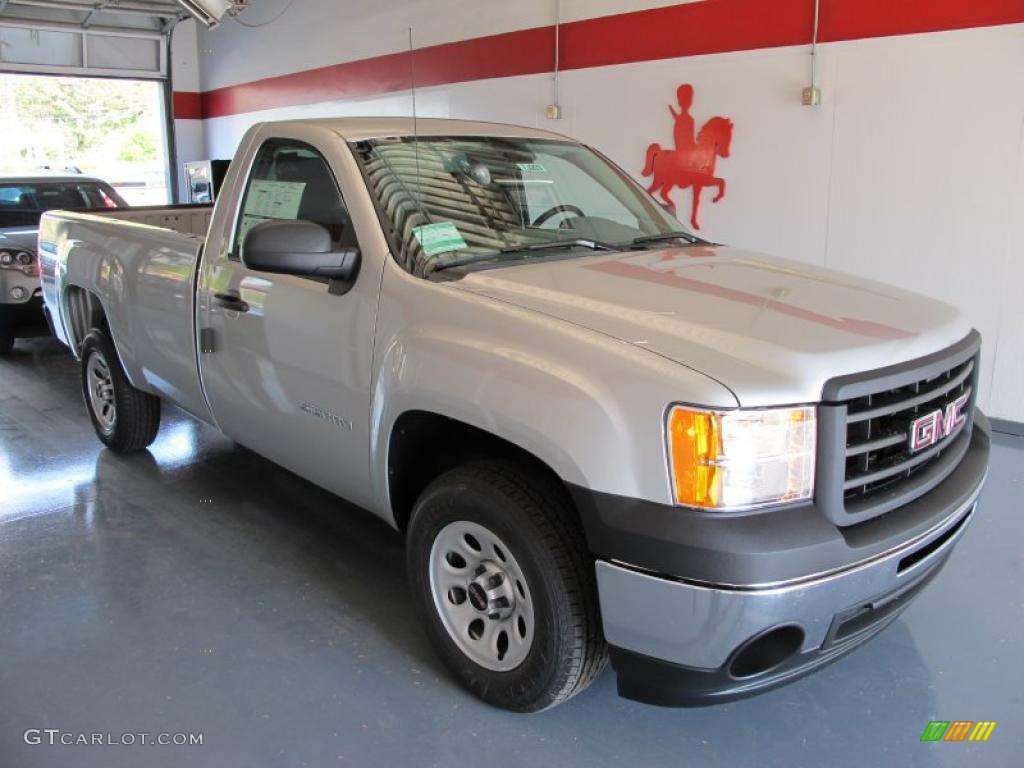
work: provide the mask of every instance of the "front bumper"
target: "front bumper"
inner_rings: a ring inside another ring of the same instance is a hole
[[[614,558],[598,559],[597,575],[603,623],[621,696],[656,704],[686,706],[728,701],[770,689],[813,671],[857,647],[889,624],[938,573],[972,519],[985,477],[989,444],[986,422],[979,412],[969,450],[957,470],[938,487],[918,500],[913,510],[901,509],[877,519],[837,532],[846,541],[845,555],[824,568],[809,569],[794,577],[787,568],[776,568],[775,552],[791,553],[788,560],[804,565],[821,562],[820,553],[795,552],[786,526],[760,540],[756,555],[773,567],[756,567],[758,573],[778,572],[780,578],[767,580],[743,578],[750,568],[737,568],[734,576],[716,566],[713,580],[676,573],[666,574]],[[743,522],[721,520],[723,547],[736,543],[732,535]],[[726,563],[737,556],[732,552],[722,552]],[[902,536],[897,535],[893,518],[902,526]],[[770,521],[772,512],[760,516]]]

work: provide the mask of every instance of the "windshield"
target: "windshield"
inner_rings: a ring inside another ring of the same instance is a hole
[[[0,228],[37,225],[44,211],[58,209],[120,208],[128,206],[111,187],[95,182],[56,182],[40,181],[25,183],[0,183]]]
[[[634,238],[680,233],[684,227],[619,170],[590,149],[570,141],[485,137],[403,137],[361,141],[353,147],[363,166],[369,187],[392,228],[397,261],[411,273],[425,277],[444,267],[471,263],[514,262],[544,256],[549,246],[567,251],[631,247]]]

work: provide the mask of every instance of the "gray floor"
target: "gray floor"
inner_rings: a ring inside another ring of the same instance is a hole
[[[983,508],[948,568],[903,618],[855,654],[794,685],[739,703],[701,710],[662,710],[619,700],[610,672],[582,696],[547,714],[520,717],[488,708],[465,694],[446,678],[411,613],[400,538],[382,523],[266,462],[171,408],[151,452],[126,459],[98,449],[80,400],[76,366],[62,347],[48,340],[20,344],[14,357],[0,362],[0,767],[47,766],[507,766],[905,766],[1022,765],[1024,714],[1021,481],[1024,476],[1024,439],[999,437]],[[22,735],[29,728],[56,728],[68,733],[202,732],[202,746],[26,746]],[[999,721],[989,743],[920,743],[920,735],[930,719]]]

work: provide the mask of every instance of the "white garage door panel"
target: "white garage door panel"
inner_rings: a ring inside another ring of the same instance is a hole
[[[29,24],[0,18],[0,71],[64,75],[123,76],[153,79],[166,77],[166,50],[163,37],[159,32],[122,32],[110,30],[84,29],[70,26]]]
[[[20,72],[40,74],[127,77],[142,79],[164,79],[167,75],[166,34],[185,13],[181,6],[170,0],[0,0],[0,72]]]
[[[88,66],[97,68],[123,70],[162,72],[162,43],[159,39],[116,36],[89,35],[86,40]]]
[[[0,27],[0,50],[3,54],[2,68],[12,64],[18,64],[63,67],[81,67],[83,63],[82,35],[74,33],[11,27]]]

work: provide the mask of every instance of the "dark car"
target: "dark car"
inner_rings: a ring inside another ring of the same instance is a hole
[[[15,338],[38,335],[48,329],[43,312],[36,247],[39,220],[44,211],[56,209],[77,210],[127,207],[127,203],[106,183],[98,179],[76,175],[0,176],[0,356],[8,354],[12,350]]]

